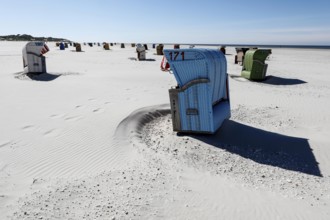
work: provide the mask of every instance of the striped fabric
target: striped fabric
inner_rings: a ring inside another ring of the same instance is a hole
[[[41,49],[40,54],[41,55],[42,55],[48,52],[49,50],[48,46],[47,46],[45,43]]]

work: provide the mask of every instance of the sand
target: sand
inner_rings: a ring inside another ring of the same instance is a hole
[[[128,45],[122,50],[119,43],[107,51],[96,45],[92,47],[82,45],[83,52],[74,52],[73,47],[61,52],[52,42],[48,43],[50,50],[46,55],[47,73],[36,77],[23,76],[22,49],[26,42],[0,42],[0,219],[330,219],[330,112],[330,80],[329,71],[330,50],[274,48],[268,62],[267,80],[260,82],[252,82],[239,77],[242,66],[234,64],[235,48],[227,47],[227,55],[232,117],[226,121],[215,135],[178,135],[173,131],[169,107],[168,89],[176,84],[173,74],[159,70],[162,56],[156,56],[150,44],[146,61],[137,61],[135,49]]]

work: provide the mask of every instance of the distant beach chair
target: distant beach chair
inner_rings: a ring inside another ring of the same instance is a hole
[[[224,120],[230,118],[230,107],[226,57],[219,50],[201,49],[164,49],[164,54],[170,65],[170,68],[174,75],[178,84],[176,87],[169,90],[170,101],[172,118],[173,130],[178,132],[205,133],[215,133],[222,124]]]
[[[256,81],[260,80],[264,80],[266,76],[266,73],[268,65],[264,63],[267,57],[268,57],[271,52],[271,50],[267,49],[257,49],[255,50],[249,50],[246,52],[243,64],[243,68],[241,74],[242,77],[252,80],[256,80]]]
[[[239,64],[243,65],[244,57],[245,53],[251,48],[235,48],[237,55],[235,55],[235,64]]]
[[[145,47],[145,50],[148,50],[148,45],[146,44],[142,45]]]
[[[180,45],[178,44],[174,44],[174,49],[180,49]]]
[[[65,48],[68,48],[68,43],[64,43]]]
[[[65,50],[65,45],[62,41],[59,45],[60,50]]]
[[[155,49],[156,48],[156,44],[152,44],[152,48]]]
[[[226,47],[225,46],[221,46],[220,51],[224,54],[226,54]]]
[[[121,48],[125,48],[125,44],[123,43],[121,43]]]
[[[159,44],[158,46],[157,44],[156,51],[157,55],[164,55],[163,52],[164,45],[163,44]]]
[[[244,55],[243,51],[238,51],[236,56],[235,54],[235,64],[243,64],[244,56]]]
[[[28,42],[22,50],[23,60],[24,73],[31,73],[36,74],[45,73],[46,71],[46,64],[45,57],[42,55],[49,51],[49,49],[45,42]]]
[[[109,43],[104,42],[103,45],[104,50],[110,50],[110,48]]]
[[[135,43],[131,43],[131,47],[136,47],[136,44]]]
[[[111,43],[110,42],[110,46],[113,46],[115,44]]]
[[[91,47],[93,47],[93,43],[89,43],[87,44]]]
[[[136,46],[137,58],[139,61],[142,60],[146,60],[146,51],[145,46],[141,45],[142,44],[137,44]]]
[[[82,52],[81,45],[82,44],[76,43],[75,44],[76,52]]]

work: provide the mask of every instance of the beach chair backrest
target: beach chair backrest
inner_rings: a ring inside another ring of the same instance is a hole
[[[194,80],[199,79],[207,79],[210,81],[211,97],[212,102],[214,103],[221,99],[225,97],[226,93],[225,86],[227,74],[227,68],[226,59],[223,53],[217,50],[203,49],[165,49],[164,54],[167,60],[179,86],[182,87],[188,83]]]

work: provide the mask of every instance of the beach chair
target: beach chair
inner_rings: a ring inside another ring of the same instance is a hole
[[[123,43],[121,43],[121,48],[125,48],[125,44]]]
[[[136,47],[136,44],[135,43],[131,43],[131,47]]]
[[[82,52],[81,45],[82,44],[76,43],[75,44],[76,52]]]
[[[235,54],[235,64],[243,64],[244,56],[244,55],[243,51],[238,51],[236,56]]]
[[[65,45],[62,41],[59,45],[60,50],[65,50]]]
[[[145,50],[148,50],[148,45],[146,44],[144,44]]]
[[[222,124],[224,120],[230,118],[230,107],[226,57],[219,50],[201,49],[165,49],[163,53],[170,65],[170,68],[174,75],[178,84],[176,87],[170,89],[169,92],[173,129],[175,132],[201,133],[215,133]]]
[[[104,50],[110,50],[110,48],[109,43],[104,42],[103,45]]]
[[[139,61],[142,60],[146,60],[146,51],[145,46],[141,45],[142,44],[137,44],[136,49],[137,54],[137,58]]]
[[[158,46],[157,44],[156,51],[157,55],[164,55],[163,52],[164,45],[163,44],[159,44]]]
[[[225,46],[221,46],[220,51],[224,54],[226,54],[226,47]]]
[[[235,64],[241,64],[242,66],[244,59],[244,58],[246,51],[247,51],[251,48],[235,48],[237,55],[235,55]]]
[[[46,71],[46,64],[45,57],[42,55],[49,51],[49,49],[45,42],[30,42],[25,45],[25,46],[22,51],[23,57],[23,65],[24,69],[23,72],[26,73],[31,73],[36,74],[45,73]]]
[[[243,68],[241,74],[241,76],[248,79],[257,81],[264,80],[266,76],[266,73],[268,65],[264,63],[267,57],[268,57],[271,52],[271,50],[267,49],[255,49],[253,50],[248,50],[245,55],[243,64]]]

